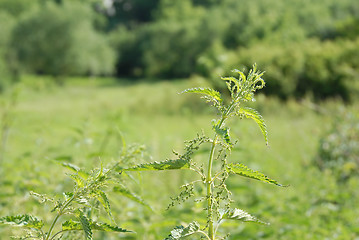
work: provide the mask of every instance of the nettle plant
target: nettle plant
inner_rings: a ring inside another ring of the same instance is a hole
[[[195,184],[201,184],[206,190],[206,195],[194,201],[203,201],[206,208],[202,209],[207,212],[207,225],[201,227],[197,221],[193,221],[186,226],[178,226],[172,230],[166,240],[182,239],[195,234],[199,234],[203,238],[211,240],[218,239],[224,239],[230,235],[217,237],[217,229],[224,220],[238,220],[244,222],[253,222],[263,224],[267,224],[241,209],[231,208],[231,191],[227,188],[226,181],[231,174],[258,180],[263,182],[281,186],[278,182],[257,171],[255,171],[240,163],[231,163],[227,161],[236,142],[233,142],[230,136],[230,129],[227,125],[228,120],[235,118],[241,119],[246,118],[253,119],[258,125],[264,137],[266,143],[268,144],[266,125],[262,116],[254,109],[243,106],[244,102],[254,101],[254,93],[265,86],[265,82],[262,78],[263,73],[257,71],[255,66],[249,72],[247,76],[241,71],[237,70],[232,71],[239,75],[238,79],[234,77],[225,77],[221,78],[226,82],[230,95],[230,102],[226,105],[220,93],[210,88],[194,88],[185,90],[181,93],[194,93],[203,94],[202,98],[212,105],[217,110],[219,117],[212,121],[213,138],[210,138],[203,133],[198,135],[193,140],[187,141],[183,154],[175,153],[177,159],[158,162],[146,163],[121,170],[124,171],[143,171],[152,170],[156,171],[180,169],[188,169],[198,173],[199,179],[182,186],[182,190],[178,196],[173,198],[170,207],[176,204],[187,200],[195,195]],[[193,159],[194,153],[199,150],[203,144],[210,144],[210,147],[207,165],[200,164]]]
[[[130,162],[136,161],[143,156],[143,146],[137,145],[133,145],[126,148],[125,143],[121,155],[115,163],[111,163],[108,168],[104,168],[102,164],[100,168],[95,168],[90,171],[86,171],[70,163],[61,163],[62,166],[70,170],[69,177],[73,180],[74,184],[72,191],[63,193],[62,196],[52,197],[45,194],[30,192],[41,204],[48,204],[52,205],[51,212],[55,214],[51,224],[46,224],[44,220],[29,214],[0,217],[0,225],[10,225],[24,228],[25,234],[12,238],[25,239],[58,240],[59,239],[78,239],[83,238],[87,240],[93,239],[93,231],[99,231],[117,233],[134,233],[133,231],[122,228],[117,225],[111,211],[111,207],[107,192],[112,192],[120,195],[151,209],[140,197],[135,194],[126,186],[126,182],[121,175],[117,174],[120,169],[119,165],[126,165]],[[98,222],[104,210],[108,218],[108,222]]]

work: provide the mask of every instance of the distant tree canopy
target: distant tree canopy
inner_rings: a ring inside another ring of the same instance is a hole
[[[105,39],[101,34],[95,31],[92,25],[93,19],[93,13],[92,9],[85,5],[76,3],[71,5],[66,3],[61,5],[49,4],[45,6],[26,13],[19,21],[13,32],[12,44],[18,61],[23,68],[30,72],[42,74],[59,75],[67,75],[90,74],[88,75],[109,74],[113,72],[115,56]]]
[[[318,99],[335,96],[349,100],[353,89],[359,89],[354,83],[358,79],[359,63],[356,57],[359,39],[359,6],[354,0],[320,0],[314,1],[292,0],[109,0],[17,0],[0,0],[0,16],[9,16],[9,27],[4,23],[4,37],[9,40],[0,42],[0,61],[12,63],[10,67],[38,74],[65,75],[93,75],[114,74],[118,76],[146,78],[185,78],[195,74],[211,79],[227,73],[230,69],[250,67],[255,61],[265,72],[269,79],[266,93],[276,95],[283,99],[311,94]]]

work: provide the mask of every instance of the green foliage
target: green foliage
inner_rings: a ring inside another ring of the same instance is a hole
[[[222,215],[221,218],[223,220],[227,219],[230,220],[238,220],[244,222],[253,222],[267,225],[269,224],[262,221],[251,215],[243,210],[235,208],[236,209],[229,210]]]
[[[113,226],[106,223],[90,222],[87,223],[89,230],[95,230],[109,232],[129,233],[131,232],[133,232],[125,229],[123,229],[117,226]],[[62,223],[62,230],[64,231],[83,230],[83,227],[81,222],[70,220],[69,220]]]
[[[257,62],[261,68],[266,70],[268,86],[263,93],[277,96],[282,99],[312,96],[317,100],[334,97],[340,97],[348,102],[359,90],[358,86],[352,87],[353,83],[358,81],[356,53],[358,48],[358,35],[357,26],[359,9],[353,0],[319,0],[314,2],[298,0],[287,1],[269,0],[234,0],[212,1],[194,0],[171,1],[165,0],[80,1],[58,0],[48,1],[0,0],[0,15],[8,15],[7,19],[14,18],[16,22],[10,43],[0,47],[0,76],[5,76],[0,81],[0,86],[6,87],[10,82],[8,75],[16,77],[20,69],[32,73],[60,76],[79,75],[105,75],[114,74],[131,78],[172,79],[199,75],[209,80],[215,89],[222,90],[226,87],[216,81],[217,77],[227,75],[234,66],[244,66],[249,69],[253,62]],[[11,21],[4,20],[0,30],[4,36],[8,35],[6,28]]]
[[[73,181],[63,173],[73,171],[53,163],[70,163],[77,169],[89,169],[91,165],[99,166],[98,155],[103,160],[105,169],[110,159],[117,159],[122,167],[143,163],[143,143],[153,157],[144,162],[176,157],[170,156],[174,148],[182,154],[183,139],[192,139],[195,132],[202,132],[213,138],[212,122],[216,108],[205,108],[205,101],[199,98],[202,94],[177,95],[184,89],[200,86],[208,87],[208,83],[199,78],[170,82],[156,82],[149,84],[144,80],[134,84],[116,84],[116,79],[104,78],[70,78],[68,84],[62,87],[40,88],[34,87],[50,78],[35,76],[23,76],[26,87],[21,90],[16,107],[11,111],[14,120],[9,132],[9,138],[0,177],[0,216],[28,213],[44,221],[46,230],[57,212],[51,212],[51,202],[47,200],[47,205],[40,204],[27,192],[32,191],[48,194],[48,199],[60,200],[62,192],[72,191]],[[274,240],[283,239],[330,239],[336,236],[343,239],[354,239],[358,236],[357,218],[359,211],[357,204],[359,183],[357,175],[353,174],[344,182],[337,182],[335,173],[328,169],[321,171],[311,162],[317,154],[320,138],[330,131],[333,120],[344,113],[336,107],[344,108],[354,114],[359,111],[357,102],[344,105],[339,101],[327,101],[315,104],[306,99],[300,102],[292,101],[283,102],[277,99],[258,94],[255,101],[244,105],[255,109],[265,117],[269,132],[270,148],[265,147],[262,134],[256,123],[252,120],[233,118],[224,126],[230,128],[230,136],[234,145],[228,163],[239,162],[285,184],[290,183],[291,187],[278,191],[274,185],[262,184],[259,180],[247,179],[237,175],[230,175],[226,183],[233,201],[230,209],[239,208],[264,221],[271,222],[270,226],[247,223],[236,220],[222,220],[216,235],[223,236],[230,232],[229,240],[242,239]],[[154,212],[113,190],[118,184],[108,186],[105,190],[111,205],[111,212],[120,227],[132,230],[137,234],[101,232],[92,229],[94,239],[162,239],[169,235],[172,228],[197,220],[202,230],[206,225],[206,213],[202,211],[205,202],[192,203],[205,195],[206,190],[200,182],[193,183],[193,196],[180,204],[163,211],[172,201],[168,196],[177,197],[184,189],[177,186],[186,185],[197,179],[195,172],[188,170],[154,171],[149,171],[114,174],[122,179],[121,184],[151,205]],[[206,141],[192,156],[200,168],[206,159],[211,144]],[[24,228],[0,224],[0,239],[10,239],[10,235],[20,235]],[[112,224],[100,202],[94,211],[100,211],[101,215],[91,215],[92,219]],[[63,240],[84,239],[83,230],[64,232]],[[139,145],[124,144],[117,128],[121,130],[123,136],[130,141],[141,141]],[[66,215],[56,224],[59,232],[63,222],[69,220]],[[0,100],[8,104],[9,95],[0,95]],[[202,235],[194,234],[184,239],[199,239]],[[124,154],[132,156],[126,163],[122,161]],[[219,162],[214,161],[216,170],[220,168]],[[267,81],[268,68],[263,78]],[[228,102],[227,95],[223,94],[224,100]],[[74,221],[79,222],[76,217],[70,217]],[[126,150],[119,147],[127,145]]]
[[[5,224],[23,227],[36,229],[37,230],[41,230],[44,225],[43,221],[33,216],[25,214],[25,215],[10,216],[2,217],[0,218],[0,222],[1,224]]]
[[[123,185],[118,185],[113,188],[113,192],[117,193],[133,201],[138,203],[151,209],[151,206],[146,203],[143,199],[132,192],[125,186]]]
[[[14,50],[16,58],[22,69],[32,73],[48,74],[57,76],[70,75],[91,75],[108,74],[112,73],[114,64],[115,57],[107,43],[105,38],[95,30],[92,24],[94,20],[94,14],[89,7],[83,4],[75,3],[58,5],[49,3],[43,6],[28,12],[21,19],[15,28],[12,38],[12,47]]]
[[[9,48],[11,36],[11,34],[16,23],[15,24],[15,20],[9,13],[2,11],[0,11],[0,23],[1,21],[0,30],[1,34],[0,35],[0,93],[4,91],[10,84],[12,79],[11,75],[11,69],[10,71],[11,65],[11,51]]]
[[[346,101],[350,101],[353,96],[358,92],[357,79],[357,69],[358,63],[352,55],[357,53],[358,40],[345,40],[339,39],[335,41],[328,41],[324,43],[316,40],[308,40],[301,43],[294,43],[277,46],[271,46],[271,51],[265,50],[270,46],[265,44],[259,44],[239,52],[240,64],[250,67],[251,62],[256,61],[258,65],[267,70],[268,87],[266,89],[267,94],[278,96],[283,99],[287,99],[291,97],[301,98],[307,95],[313,96],[315,100],[325,99],[331,97],[339,97]]]
[[[37,0],[34,1],[20,0],[15,1],[11,0],[1,0],[0,3],[0,7],[1,11],[11,14],[13,16],[19,16],[32,8],[37,7],[35,6],[39,4],[39,1]],[[6,22],[2,22],[2,24],[4,23]]]
[[[59,239],[70,231],[82,231],[86,239],[93,239],[93,230],[112,232],[130,233],[132,231],[121,228],[116,225],[112,225],[100,222],[90,216],[94,215],[98,205],[101,205],[113,223],[115,223],[111,210],[110,202],[108,197],[104,190],[109,186],[114,183],[114,178],[112,171],[117,168],[112,167],[108,169],[101,168],[92,170],[91,172],[87,172],[72,164],[62,164],[75,173],[69,174],[75,185],[73,191],[63,193],[63,197],[55,201],[54,199],[44,194],[30,193],[38,199],[40,203],[52,203],[52,212],[57,212],[47,232],[43,230],[45,223],[41,220],[30,215],[9,216],[0,218],[0,224],[6,224],[20,226],[30,229],[30,234],[25,237],[38,238],[45,240],[54,239]],[[148,206],[146,203],[126,189],[126,193],[122,195],[139,203]],[[72,219],[62,222],[62,230],[53,233],[60,218],[66,215]],[[119,165],[116,162],[115,166]],[[125,187],[120,188],[125,190]]]
[[[160,162],[158,162],[146,163],[129,168],[125,169],[122,170],[126,171],[139,171],[158,170],[168,170],[185,169],[189,169],[190,167],[190,162],[186,159],[177,159],[175,160],[168,160]]]
[[[227,165],[227,170],[229,173],[233,173],[247,178],[250,178],[258,180],[264,182],[277,185],[278,186],[284,186],[280,184],[277,181],[269,178],[263,174],[257,171],[255,171],[242,164],[231,164],[231,163]]]
[[[191,223],[186,227],[180,226],[178,226],[172,230],[170,235],[164,240],[173,240],[182,239],[198,232],[200,232],[200,225],[196,222],[195,221]]]
[[[7,97],[6,101],[1,101],[0,104],[0,167],[2,167],[3,162],[5,158],[5,155],[7,151],[7,147],[9,136],[10,130],[13,124],[15,116],[14,112],[17,104],[18,102],[18,96],[20,91],[20,87],[15,87],[9,92],[7,92]]]
[[[194,184],[202,183],[207,190],[205,195],[199,201],[206,201],[205,209],[207,210],[207,225],[205,228],[209,233],[199,232],[206,236],[206,238],[211,240],[216,239],[216,231],[222,219],[235,219],[245,221],[263,223],[242,210],[237,209],[229,210],[232,200],[230,196],[231,192],[227,188],[226,181],[230,173],[281,186],[277,181],[271,179],[259,172],[251,169],[242,164],[227,163],[227,158],[230,154],[233,147],[232,141],[229,134],[229,128],[225,126],[227,120],[233,117],[241,117],[245,116],[251,118],[257,122],[267,141],[267,135],[266,126],[262,117],[259,113],[252,109],[243,107],[242,104],[249,101],[254,101],[254,95],[255,91],[264,87],[265,83],[262,77],[263,73],[257,71],[255,67],[249,71],[247,76],[242,72],[238,70],[233,71],[239,75],[239,78],[231,77],[225,77],[221,78],[226,82],[231,98],[231,102],[226,106],[219,92],[208,88],[194,88],[183,91],[183,93],[194,93],[204,95],[204,99],[212,104],[218,110],[219,118],[214,121],[213,127],[214,137],[198,136],[189,142],[185,149],[187,151],[182,155],[176,153],[180,158],[176,160],[169,160],[162,162],[146,163],[122,170],[125,171],[132,171],[178,169],[190,169],[196,172],[200,176],[199,180],[183,185],[182,190],[178,197],[172,199],[171,207],[178,203],[183,202],[194,196]],[[209,152],[208,164],[206,166],[207,174],[205,168],[194,161],[192,157],[193,153],[199,149],[202,144],[207,142],[211,144],[211,148]],[[175,228],[167,239],[181,239],[189,235],[196,233],[201,227],[195,222],[186,227],[181,226]],[[218,171],[214,172],[213,165],[221,165]],[[223,210],[226,214],[220,214]],[[179,160],[181,164],[177,164]]]
[[[262,133],[267,144],[268,144],[268,134],[266,125],[262,116],[255,110],[251,108],[245,107],[243,108],[241,108],[238,112],[240,116],[243,116],[247,118],[253,119],[258,125]]]
[[[346,182],[352,177],[357,175],[359,171],[359,125],[358,123],[359,117],[357,113],[342,113],[341,115],[333,125],[331,131],[330,131],[322,137],[315,162],[318,167],[322,170],[329,170],[335,175],[337,180],[341,182]]]

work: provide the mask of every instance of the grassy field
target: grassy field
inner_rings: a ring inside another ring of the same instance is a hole
[[[125,81],[121,84],[109,79],[73,79],[62,87],[49,84],[46,79],[34,79],[28,76],[20,88],[16,106],[9,110],[12,118],[1,164],[0,193],[0,216],[12,214],[31,213],[50,221],[52,216],[48,207],[41,205],[29,195],[29,191],[56,195],[71,188],[72,183],[66,174],[67,170],[60,166],[60,162],[69,162],[88,169],[100,166],[101,162],[105,164],[118,158],[125,141],[127,147],[138,147],[145,149],[140,161],[159,161],[173,157],[172,150],[181,151],[184,145],[183,141],[191,139],[199,132],[209,133],[214,115],[197,96],[176,94],[186,88],[207,85],[203,80],[197,79],[150,83]],[[267,226],[229,222],[224,224],[223,233],[232,232],[230,239],[359,239],[359,211],[356,204],[359,186],[358,178],[353,178],[344,185],[337,183],[330,172],[321,172],[313,164],[321,136],[331,128],[333,120],[342,108],[357,112],[357,105],[343,106],[337,100],[314,105],[308,100],[282,102],[259,94],[256,102],[252,104],[260,111],[267,122],[270,147],[266,146],[259,129],[254,122],[247,120],[232,122],[233,136],[239,139],[230,159],[236,160],[264,173],[290,187],[280,188],[236,177],[230,178],[230,185],[235,201],[234,206],[244,209],[272,224]],[[193,179],[192,173],[174,171],[159,173],[146,172],[133,176],[136,180],[129,183],[132,190],[152,206],[153,211],[116,194],[109,194],[114,217],[119,226],[134,230],[138,234],[108,234],[96,233],[93,239],[164,239],[174,226],[196,220],[205,224],[205,218],[198,210],[202,206],[190,202],[165,210],[171,198],[179,193],[179,186]],[[6,239],[18,230],[0,227],[0,239]],[[206,158],[206,154],[200,152],[196,157],[200,161]],[[9,102],[9,93],[0,97],[3,102]],[[6,111],[4,106],[0,113]]]

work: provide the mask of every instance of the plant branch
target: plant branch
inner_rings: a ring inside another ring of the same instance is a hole
[[[63,213],[64,211],[73,200],[75,199],[76,195],[75,193],[70,199],[66,201],[63,207],[62,206],[58,213],[51,225],[48,233],[46,238],[45,239],[45,240],[49,240],[51,235],[52,230],[53,230],[56,223],[60,217]],[[53,239],[52,237],[51,239]]]

